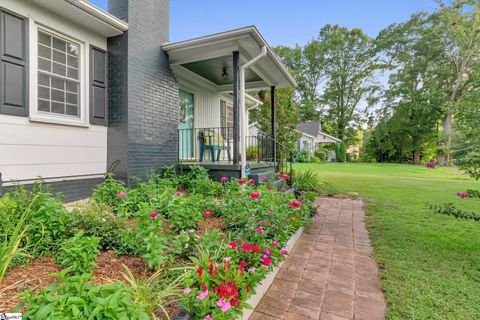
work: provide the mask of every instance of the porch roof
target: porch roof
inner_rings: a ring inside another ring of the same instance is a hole
[[[282,63],[255,26],[250,26],[242,28],[174,43],[165,43],[162,48],[168,53],[172,69],[178,77],[206,86],[218,92],[228,92],[233,90],[233,52],[237,50],[240,54],[240,63],[243,64],[250,60],[261,52],[261,48],[265,46],[267,50],[266,56],[260,59],[245,72],[245,89],[250,90],[258,90],[272,87],[281,88],[288,88],[297,86],[295,80]]]

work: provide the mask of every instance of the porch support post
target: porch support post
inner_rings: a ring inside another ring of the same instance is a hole
[[[238,165],[239,161],[239,133],[240,129],[239,112],[240,97],[239,94],[239,87],[240,81],[239,77],[240,57],[239,52],[235,51],[233,54],[233,163]]]
[[[271,134],[272,138],[276,140],[276,116],[275,103],[276,105],[275,96],[275,86],[271,86]],[[273,163],[274,162],[276,162],[276,145],[275,141],[272,141],[272,149],[271,147]]]

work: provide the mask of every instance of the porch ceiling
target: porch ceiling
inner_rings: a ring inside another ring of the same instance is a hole
[[[250,90],[264,89],[273,86],[280,88],[296,87],[296,82],[262,36],[254,26],[251,26],[193,39],[174,43],[163,44],[163,49],[168,53],[171,66],[178,78],[208,87],[212,90],[219,92],[230,92],[233,88],[233,52],[237,50],[240,54],[240,63],[244,64],[260,53],[263,46],[267,47],[267,55],[259,60],[245,72],[245,89]]]

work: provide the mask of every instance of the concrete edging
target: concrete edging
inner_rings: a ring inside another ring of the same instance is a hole
[[[254,310],[261,300],[269,288],[283,264],[285,260],[283,260],[280,264],[276,266],[273,270],[268,273],[266,277],[261,283],[256,286],[255,291],[256,293],[247,299],[246,303],[253,307],[251,309],[243,309],[243,316],[239,317],[238,320],[248,320],[252,314]],[[301,227],[288,241],[285,249],[290,252],[293,248],[295,244],[300,237],[303,233],[305,227]]]

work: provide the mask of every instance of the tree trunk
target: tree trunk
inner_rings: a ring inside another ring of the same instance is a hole
[[[413,159],[413,164],[415,165],[419,165],[420,163],[420,159],[421,155],[420,150],[414,150]]]
[[[450,151],[452,136],[452,131],[453,113],[450,111],[448,111],[445,117],[444,122],[444,126],[445,144],[445,148],[447,152],[446,155],[446,160],[449,161],[450,159]]]

